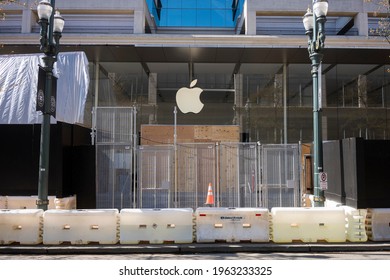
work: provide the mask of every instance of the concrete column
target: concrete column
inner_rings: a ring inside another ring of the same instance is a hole
[[[359,75],[358,78],[358,107],[361,108],[366,108],[367,106],[367,76],[365,75]]]
[[[360,12],[355,16],[354,21],[355,26],[358,28],[358,35],[363,36],[367,36],[369,35],[368,18],[368,14],[366,13]]]
[[[233,125],[239,125],[240,127],[241,132],[242,134],[243,124],[243,118],[242,114],[243,106],[243,75],[241,74],[235,74],[234,77],[234,85],[235,89],[234,96],[234,105],[235,109],[234,116]]]
[[[150,105],[152,107],[156,108],[157,104],[157,73],[150,73],[149,76],[148,96],[148,105]],[[153,110],[153,112],[149,114],[149,124],[155,124],[157,121],[156,110]]]
[[[145,33],[145,15],[143,10],[135,10],[134,13],[134,34],[141,34]]]
[[[32,25],[35,19],[35,17],[31,9],[24,9],[22,13],[22,18],[21,33],[31,33],[32,29]]]
[[[283,74],[275,74],[274,81],[274,90],[273,103],[273,107],[277,107],[278,108],[282,107],[283,103],[283,91],[284,79]]]
[[[249,1],[245,1],[244,6],[244,12],[243,12],[245,20],[245,34],[248,35],[256,35],[256,10],[252,9],[251,8],[248,4]]]

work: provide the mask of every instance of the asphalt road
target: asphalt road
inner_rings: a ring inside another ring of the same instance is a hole
[[[0,254],[0,260],[390,260],[390,251],[380,251],[378,252],[346,252],[324,253],[286,253],[282,252],[262,253],[224,253],[202,254],[120,254]]]
[[[187,244],[169,244],[153,245],[149,244],[129,245],[85,245],[81,246],[75,245],[34,245],[30,246],[26,245],[10,245],[0,246],[0,260],[329,260],[390,260],[390,242],[368,242],[358,243],[287,243],[283,244],[267,243],[217,243],[203,244],[199,243]]]

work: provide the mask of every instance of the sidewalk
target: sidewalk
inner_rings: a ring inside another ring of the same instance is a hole
[[[369,242],[355,243],[287,243],[282,244],[268,243],[215,243],[171,244],[167,244],[155,245],[149,244],[127,245],[51,245],[4,245],[0,246],[0,254],[98,254],[183,254],[236,253],[316,253],[343,252],[367,252],[390,251],[390,242]]]

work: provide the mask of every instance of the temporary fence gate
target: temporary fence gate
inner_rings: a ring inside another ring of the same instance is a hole
[[[259,168],[258,145],[255,143],[221,143],[220,146],[219,168],[220,178],[220,207],[260,207],[259,192]]]
[[[216,187],[216,147],[214,143],[197,143],[195,144],[181,144],[177,146],[177,164],[175,165],[177,172],[177,207],[182,208],[191,208],[195,209],[205,205],[209,184],[211,184],[214,197],[218,197],[218,190]]]
[[[134,108],[122,108],[98,107],[96,110],[96,166],[97,185],[96,190],[96,208],[117,208],[119,209],[133,207],[133,163],[133,159],[135,147],[135,116],[136,112]]]
[[[209,184],[211,184],[214,200],[214,206],[223,207],[264,207],[271,208],[277,206],[297,206],[299,202],[299,145],[259,145],[255,143],[196,143],[194,144],[178,144],[176,150],[174,146],[140,146],[138,152],[138,199],[137,208],[196,208],[205,206]]]
[[[263,145],[260,151],[261,155],[261,168],[262,172],[261,189],[263,206],[270,209],[273,207],[295,207],[299,205],[299,180],[300,176],[299,165],[299,145]]]
[[[137,204],[139,208],[174,208],[173,202],[174,196],[174,146],[140,146],[138,150],[138,204]]]

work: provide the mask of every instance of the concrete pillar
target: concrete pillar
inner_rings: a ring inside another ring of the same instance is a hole
[[[283,89],[284,79],[283,74],[275,74],[274,81],[274,86],[273,107],[277,107],[278,108],[282,107],[283,103]]]
[[[256,35],[256,10],[251,9],[248,5],[248,2],[250,1],[245,1],[243,9],[244,9],[244,12],[243,12],[245,20],[245,34],[248,35]]]
[[[368,102],[367,97],[367,76],[365,75],[359,75],[358,78],[358,107],[361,108],[366,108],[368,104],[366,103]]]
[[[367,36],[369,35],[368,18],[368,14],[366,13],[361,12],[357,14],[354,19],[354,25],[357,27],[359,36]]]
[[[145,15],[143,10],[135,10],[134,13],[134,34],[141,34],[145,33]]]
[[[235,110],[234,114],[235,114],[234,118],[233,125],[239,125],[241,130],[243,126],[242,108],[243,110],[243,75],[241,74],[235,74],[234,77],[234,84],[235,88],[234,97],[234,102]]]
[[[22,18],[21,33],[31,33],[32,29],[32,25],[35,20],[35,17],[31,9],[24,9],[22,13]]]
[[[148,96],[148,105],[150,105],[152,107],[156,108],[157,104],[157,73],[150,73],[149,76]],[[149,124],[154,124],[158,121],[157,120],[156,110],[153,110],[153,112],[149,114]]]

